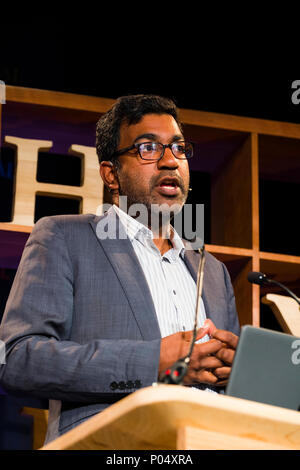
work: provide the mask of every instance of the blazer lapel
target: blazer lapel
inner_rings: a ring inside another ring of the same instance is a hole
[[[160,330],[151,294],[143,271],[130,241],[126,236],[125,232],[122,225],[118,223],[119,219],[114,212],[110,212],[101,217],[96,217],[90,223],[104,252],[111,264],[122,286],[129,303],[131,307],[142,336],[144,340],[153,340],[161,337]],[[103,224],[112,224],[109,226],[117,228],[114,234],[112,232],[110,238],[99,237],[99,222]]]

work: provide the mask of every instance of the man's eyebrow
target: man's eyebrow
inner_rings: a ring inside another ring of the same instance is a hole
[[[150,133],[145,133],[140,135],[135,138],[134,143],[139,140],[142,139],[157,140],[158,136],[156,134]]]
[[[149,133],[145,133],[140,135],[135,138],[134,143],[141,139],[147,139],[155,141],[159,141],[160,139],[158,135],[157,134]],[[175,134],[177,135],[173,135],[169,142],[174,142],[184,140],[184,139],[183,135],[179,134]]]

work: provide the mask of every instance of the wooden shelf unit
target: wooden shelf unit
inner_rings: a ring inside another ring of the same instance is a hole
[[[294,254],[285,254],[284,249],[277,253],[270,253],[265,249],[261,251],[260,214],[260,186],[261,180],[292,183],[300,186],[300,124],[285,123],[184,109],[180,109],[180,116],[184,125],[185,137],[195,142],[195,157],[191,161],[191,170],[194,175],[194,183],[196,194],[193,202],[204,202],[196,199],[198,190],[197,175],[208,174],[210,179],[210,217],[210,240],[206,241],[206,249],[227,265],[232,279],[241,324],[260,325],[260,299],[264,292],[257,286],[249,285],[246,274],[250,271],[262,271],[300,293],[300,249]],[[39,118],[44,115],[53,122],[57,120],[74,125],[95,123],[101,114],[108,110],[115,101],[110,99],[17,87],[6,86],[6,104],[2,106],[2,120],[12,108],[15,116],[19,108],[22,113],[27,109]],[[0,226],[0,239],[4,249],[8,239],[7,231],[30,233],[32,227],[16,226],[3,222]],[[288,232],[297,230],[296,218],[289,221]],[[280,217],[275,221],[274,230],[280,221]],[[17,126],[14,135],[19,135]],[[295,205],[299,201],[290,201]]]

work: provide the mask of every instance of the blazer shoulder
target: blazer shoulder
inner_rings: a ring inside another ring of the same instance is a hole
[[[205,253],[206,261],[215,266],[219,265],[219,266],[223,264],[221,261],[216,258],[216,257],[206,250],[205,249]]]
[[[224,264],[213,255],[205,249],[204,251],[205,255],[205,262],[210,266],[213,268],[218,268],[220,269],[223,265]],[[187,250],[186,252],[189,258],[196,260],[197,264],[199,263],[200,259],[200,253],[196,250]],[[185,240],[183,240],[185,247],[189,246],[185,243]]]
[[[78,215],[68,214],[66,215],[61,215],[47,216],[43,217],[36,222],[33,228],[33,232],[44,230],[58,230],[60,229],[64,232],[69,230],[73,228],[78,228],[89,225],[92,222],[96,222],[100,220],[103,216],[97,216],[94,214],[82,214]]]
[[[81,214],[79,215],[59,215],[43,217],[36,222],[26,244],[28,245],[34,242],[45,243],[51,243],[56,237],[57,240],[74,240],[79,238],[83,240],[84,239],[89,238],[89,234],[91,231],[91,225],[93,226],[103,216],[97,216],[93,214]]]

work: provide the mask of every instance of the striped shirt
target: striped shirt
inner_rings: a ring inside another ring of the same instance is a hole
[[[162,337],[167,336],[180,331],[188,331],[194,328],[196,301],[196,284],[189,271],[184,261],[185,246],[176,231],[172,227],[172,237],[171,235],[172,248],[162,255],[156,246],[153,241],[153,232],[144,225],[130,216],[115,205],[113,207],[119,217],[127,236],[131,242],[144,273],[151,293]],[[200,306],[198,314],[198,328],[202,326],[206,318],[205,308],[202,299],[200,299]],[[206,334],[199,342],[204,342],[210,339]]]

